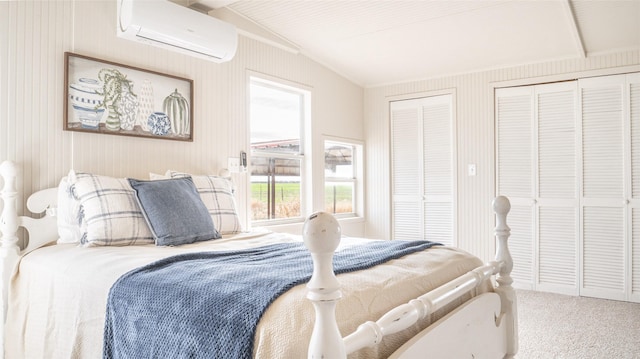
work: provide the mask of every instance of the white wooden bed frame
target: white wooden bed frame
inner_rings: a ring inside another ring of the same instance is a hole
[[[332,269],[333,255],[340,241],[340,226],[332,215],[322,212],[311,215],[304,224],[303,239],[313,258],[314,268],[313,274],[308,284],[308,299],[313,303],[316,313],[316,319],[309,345],[308,358],[346,358],[347,354],[380,342],[387,336],[405,329],[487,281],[491,281],[494,291],[478,295],[467,301],[408,341],[389,358],[395,359],[420,358],[513,358],[517,351],[517,320],[516,299],[510,274],[513,264],[507,244],[510,230],[506,223],[506,217],[511,205],[506,197],[497,197],[493,203],[496,219],[497,252],[495,261],[479,267],[421,296],[391,310],[375,322],[365,322],[353,333],[343,338],[338,328],[335,317],[336,304],[341,297],[340,285]],[[0,357],[4,357],[4,344],[9,282],[22,255],[57,240],[58,236],[55,209],[57,201],[57,188],[38,191],[27,199],[27,208],[33,213],[44,213],[44,217],[36,219],[25,216],[18,216],[16,202],[18,195],[16,190],[17,166],[8,160],[0,164],[0,174],[4,180],[4,186],[0,195],[4,203],[0,224],[0,254],[2,287],[0,319]],[[18,227],[25,227],[29,233],[29,244],[23,249],[18,247]],[[495,275],[495,285],[491,278]]]

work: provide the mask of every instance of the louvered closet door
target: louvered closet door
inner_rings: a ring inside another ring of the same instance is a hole
[[[452,107],[452,95],[443,95],[417,99],[391,102],[392,141],[393,239],[413,239],[420,238],[438,242],[448,245],[454,245],[454,167],[453,124]]]
[[[534,122],[537,129],[535,142],[537,146],[537,234],[537,290],[574,295],[578,295],[578,211],[578,195],[576,139],[577,97],[577,83],[574,81],[562,83],[535,86],[535,111]]]
[[[513,276],[518,287],[577,295],[578,241],[578,208],[576,136],[577,88],[576,82],[562,83],[502,89],[496,90],[497,148],[497,193],[509,196],[513,205],[508,220],[512,229],[510,247],[514,261]]]
[[[625,300],[625,269],[627,261],[626,254],[626,218],[627,210],[625,190],[625,142],[625,117],[624,102],[625,75],[579,80],[582,123],[582,213],[581,217],[582,233],[581,283],[580,294],[610,299]]]
[[[422,152],[418,150],[423,146],[420,136],[415,135],[422,132],[422,113],[416,104],[406,101],[391,103],[392,142],[391,155],[392,174],[393,220],[393,239],[412,239],[423,238],[422,209],[423,196],[422,181]]]
[[[423,122],[423,172],[424,204],[424,231],[425,239],[441,243],[445,245],[454,245],[453,224],[453,158],[452,105],[452,96],[447,95],[426,98],[421,101],[421,107]]]
[[[392,239],[407,239],[411,240],[423,238],[423,209],[422,166],[422,139],[420,135],[422,131],[422,115],[421,110],[415,100],[392,102],[390,106],[390,110],[392,129],[392,207]]]
[[[511,202],[511,210],[508,217],[508,225],[512,228],[509,244],[514,263],[512,274],[516,288],[534,289],[534,265],[535,251],[534,240],[535,236],[534,225],[535,192],[533,174],[533,132],[534,98],[533,87],[512,88],[497,89],[495,94],[496,144],[497,194],[508,196]]]
[[[630,155],[631,181],[630,220],[631,224],[630,228],[631,236],[629,252],[628,257],[630,261],[630,300],[636,302],[640,302],[640,73],[638,74],[627,75],[627,90],[629,94],[629,104],[631,157]]]

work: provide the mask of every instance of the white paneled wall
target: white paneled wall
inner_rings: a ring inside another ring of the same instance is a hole
[[[230,63],[216,64],[117,38],[115,34],[116,1],[0,1],[0,161],[8,159],[18,162],[23,180],[18,183],[19,190],[28,193],[54,185],[71,168],[117,176],[146,177],[148,172],[162,172],[169,168],[194,172],[214,172],[225,166],[227,158],[247,149],[247,72],[253,71],[300,83],[312,88],[313,132],[318,136],[322,134],[365,141],[366,199],[366,235],[375,238],[387,237],[390,232],[390,167],[388,98],[409,94],[455,89],[457,108],[458,233],[460,246],[486,259],[493,255],[493,218],[489,204],[494,195],[494,151],[493,88],[503,83],[518,84],[544,82],[553,79],[568,79],[575,72],[603,71],[611,73],[624,70],[625,66],[640,65],[640,51],[636,51],[522,66],[392,85],[364,90],[309,59],[241,37],[236,57]],[[69,132],[62,131],[64,51],[72,52],[194,79],[194,139],[192,143]],[[241,212],[247,213],[247,175],[233,175],[238,187],[238,202]],[[467,164],[477,164],[477,176],[466,176]],[[320,137],[313,137],[315,148],[320,148]],[[18,208],[23,211],[24,198],[20,198]]]
[[[248,107],[247,103],[248,73],[253,71],[303,84],[312,89],[313,143],[321,144],[321,134],[364,141],[362,108],[363,89],[304,56],[290,53],[240,36],[237,55],[231,62],[218,64],[117,38],[116,33],[116,1],[99,1],[20,1],[0,2],[0,161],[9,159],[17,162],[22,172],[22,181],[17,185],[27,194],[46,187],[54,186],[71,168],[107,175],[147,178],[149,172],[162,173],[168,169],[201,173],[215,173],[226,165],[228,157],[238,157],[240,150],[248,151]],[[187,78],[194,79],[194,142],[183,142],[63,131],[63,83],[65,50],[115,62]],[[239,210],[244,215],[248,204],[247,190],[248,178],[247,174],[234,174]],[[19,211],[23,212],[24,198],[19,198]],[[323,161],[323,153],[316,153],[318,160]],[[323,174],[318,172],[314,177],[321,179]]]
[[[366,212],[366,235],[373,238],[389,237],[390,231],[390,175],[389,162],[390,154],[389,99],[416,97],[410,94],[435,92],[455,88],[456,96],[458,196],[457,230],[459,246],[487,260],[492,258],[494,251],[493,232],[494,220],[490,205],[495,193],[493,90],[498,87],[539,83],[574,79],[578,73],[588,76],[636,71],[640,68],[640,49],[614,54],[528,65],[438,78],[365,89],[364,111],[367,165],[366,172],[367,183]],[[467,176],[467,164],[476,164],[477,176]]]

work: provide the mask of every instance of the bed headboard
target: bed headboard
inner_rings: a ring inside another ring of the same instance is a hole
[[[17,215],[17,199],[16,180],[18,173],[18,167],[12,161],[4,161],[0,166],[0,173],[5,183],[0,193],[3,203],[3,208],[0,217],[0,277],[2,281],[0,300],[1,307],[0,316],[0,338],[4,338],[4,323],[6,319],[8,284],[15,270],[20,256],[49,243],[58,239],[57,222],[55,215],[55,208],[57,201],[57,188],[52,188],[39,191],[30,196],[27,201],[27,208],[33,213],[46,213],[42,218],[34,218]],[[27,229],[29,236],[28,243],[25,248],[20,248],[18,244],[18,237],[17,233],[20,226]],[[0,353],[4,353],[4,341],[0,339]]]

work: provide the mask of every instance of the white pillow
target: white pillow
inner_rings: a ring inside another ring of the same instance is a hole
[[[235,200],[233,194],[233,186],[232,182],[225,178],[211,175],[194,175],[173,171],[168,171],[171,178],[192,177],[195,186],[210,214],[214,223],[214,226],[220,234],[231,234],[241,232],[242,230],[236,208]]]
[[[81,243],[85,246],[118,246],[148,244],[154,244],[154,239],[136,199],[135,193],[127,180],[85,173],[76,173],[69,176],[74,197],[80,202],[82,220],[86,225],[86,231],[82,234]]]
[[[57,242],[60,243],[80,243],[83,231],[81,227],[80,208],[80,203],[73,196],[71,192],[71,188],[69,184],[68,177],[64,176],[61,180],[58,187],[57,205],[57,209],[56,213],[59,238]]]
[[[152,172],[150,172],[149,175],[149,179],[152,180],[156,180],[169,179],[171,178],[170,175],[164,174],[165,175]]]

